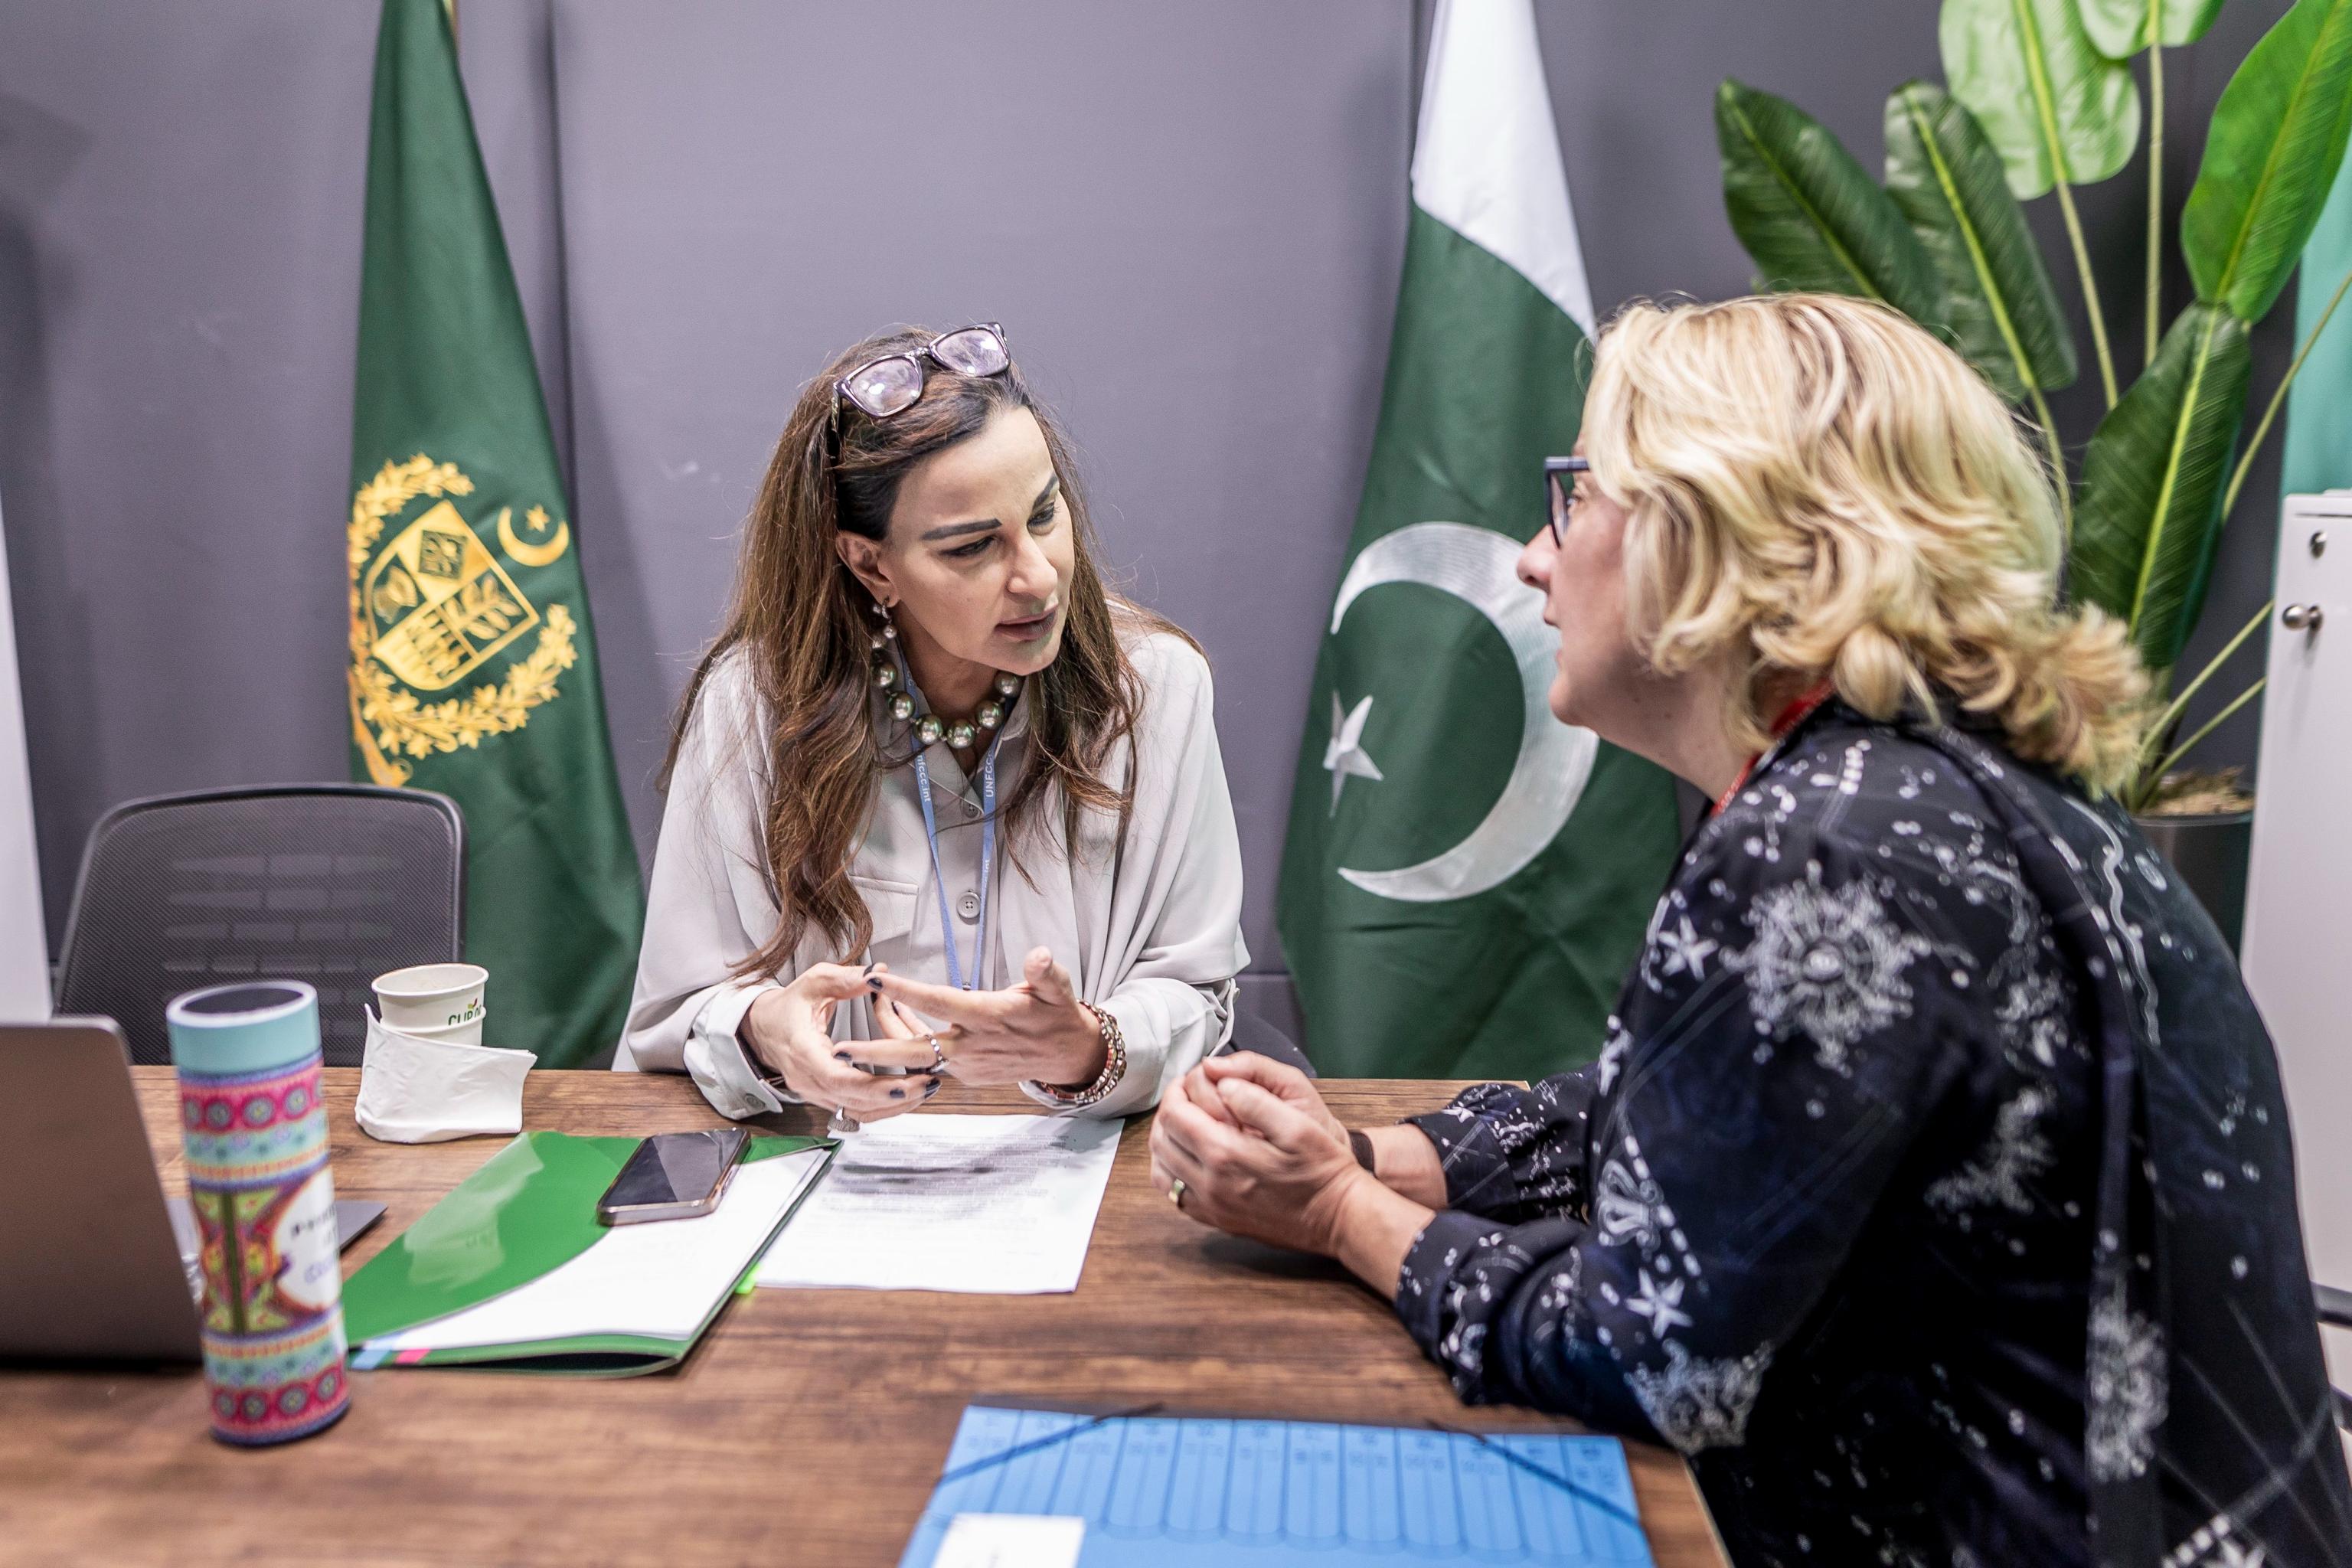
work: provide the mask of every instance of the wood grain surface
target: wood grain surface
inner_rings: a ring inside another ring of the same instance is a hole
[[[1465,1409],[1381,1303],[1331,1265],[1219,1236],[1189,1222],[1147,1183],[1146,1117],[1127,1127],[1077,1291],[1024,1298],[768,1289],[730,1301],[693,1354],[674,1373],[603,1382],[448,1368],[355,1373],[352,1413],[325,1434],[279,1448],[241,1452],[212,1440],[197,1370],[0,1368],[0,1561],[11,1563],[722,1563],[884,1565],[897,1563],[967,1402],[994,1399],[1115,1409],[1163,1400],[1171,1412],[1506,1429],[1574,1430],[1573,1425],[1508,1408]],[[352,1122],[356,1069],[328,1069],[327,1092],[338,1195],[385,1202],[387,1218],[344,1256],[347,1270],[373,1254],[503,1145],[498,1138],[412,1146],[374,1142]],[[690,1082],[677,1077],[542,1070],[526,1081],[525,1125],[585,1134],[645,1134],[716,1123]],[[1685,1465],[1670,1450],[1628,1444],[1643,1519],[1661,1568],[1725,1562]],[[1326,1079],[1326,1098],[1350,1124],[1374,1124],[1444,1102],[1454,1085]],[[170,1069],[133,1069],[166,1188],[184,1191]],[[1014,1112],[1034,1109],[1009,1091],[968,1091],[950,1082],[937,1109]],[[821,1118],[796,1110],[759,1122],[768,1131],[822,1131]]]

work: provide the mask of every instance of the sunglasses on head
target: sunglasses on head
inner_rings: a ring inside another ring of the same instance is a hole
[[[927,359],[954,374],[978,378],[1001,374],[1010,367],[1010,355],[1000,324],[982,322],[945,332],[917,347],[867,361],[835,383],[834,423],[837,428],[842,400],[845,400],[873,419],[886,419],[904,412],[920,399],[928,374],[922,362]]]
[[[1575,475],[1590,472],[1590,462],[1582,457],[1551,457],[1544,458],[1544,473],[1549,503],[1549,524],[1555,550],[1562,546],[1566,529],[1575,500]]]

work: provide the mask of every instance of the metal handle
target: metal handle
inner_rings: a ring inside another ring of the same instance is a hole
[[[2311,605],[2293,604],[2284,607],[2281,616],[2281,623],[2287,630],[2302,632],[2316,631],[2322,626],[2323,616],[2322,607],[2315,604]]]

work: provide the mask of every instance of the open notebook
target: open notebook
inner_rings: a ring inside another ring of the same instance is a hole
[[[595,1204],[639,1141],[625,1137],[581,1138],[549,1131],[522,1133],[352,1277],[343,1289],[344,1319],[354,1368],[497,1363],[502,1369],[615,1375],[657,1370],[684,1357],[826,1167],[835,1147],[829,1140],[755,1137],[718,1209],[697,1218],[607,1227],[595,1219]]]

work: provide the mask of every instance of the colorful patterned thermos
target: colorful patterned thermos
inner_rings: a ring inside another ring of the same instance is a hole
[[[212,987],[176,997],[166,1012],[179,1085],[186,1169],[202,1241],[204,1349],[214,1434],[224,1442],[251,1446],[288,1441],[321,1430],[345,1414],[349,1398],[340,1290],[339,1239],[320,1083],[320,1049],[315,991],[299,982],[263,981]]]

